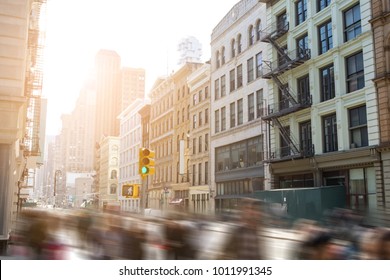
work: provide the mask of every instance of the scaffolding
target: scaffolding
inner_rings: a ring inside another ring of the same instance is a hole
[[[26,157],[33,156],[40,156],[40,136],[41,100],[43,81],[44,53],[45,33],[43,29],[42,15],[46,14],[46,0],[34,0],[32,4],[29,22],[27,46],[27,62],[25,84],[25,95],[27,98],[26,123],[25,135],[23,140],[25,148],[24,154]]]

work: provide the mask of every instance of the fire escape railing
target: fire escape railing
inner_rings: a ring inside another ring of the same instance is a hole
[[[268,104],[265,115],[261,118],[278,131],[281,138],[281,143],[279,147],[270,152],[267,161],[290,159],[300,157],[306,157],[314,155],[314,147],[311,143],[302,143],[299,146],[299,141],[295,139],[286,125],[282,124],[280,118],[287,115],[302,109],[310,107],[312,103],[312,98],[309,93],[301,92],[297,94],[288,86],[288,83],[282,81],[280,76],[287,71],[299,66],[311,58],[311,53],[309,48],[299,48],[291,51],[287,51],[287,47],[283,47],[278,43],[278,39],[288,32],[289,28],[289,24],[286,21],[276,22],[260,32],[260,41],[270,43],[277,52],[278,59],[273,61],[263,61],[262,67],[260,71],[261,77],[265,79],[272,79],[277,86],[279,90],[278,102],[272,104]]]

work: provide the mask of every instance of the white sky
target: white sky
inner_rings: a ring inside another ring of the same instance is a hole
[[[61,128],[61,115],[72,111],[82,85],[94,63],[95,55],[99,49],[110,49],[116,51],[121,57],[123,67],[145,68],[146,72],[146,92],[147,94],[157,77],[171,72],[177,66],[177,45],[181,39],[190,36],[196,37],[202,45],[203,54],[202,61],[210,59],[210,40],[212,30],[219,22],[239,0],[48,0],[45,59],[45,70],[43,96],[48,98],[47,135],[57,135]]]

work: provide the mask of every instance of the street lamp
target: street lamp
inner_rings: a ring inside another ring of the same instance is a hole
[[[56,204],[56,198],[57,182],[57,178],[60,174],[60,176],[62,175],[62,171],[60,170],[56,170],[54,176],[54,189],[53,193],[54,199],[53,208],[55,208]]]

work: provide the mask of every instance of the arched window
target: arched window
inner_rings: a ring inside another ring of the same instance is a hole
[[[254,28],[253,25],[250,25],[248,30],[249,46],[252,46],[254,43],[255,36],[254,32]]]
[[[259,18],[256,22],[256,39],[258,42],[261,38],[261,21]]]
[[[231,56],[233,59],[236,55],[236,43],[235,39],[232,39],[231,42]]]

